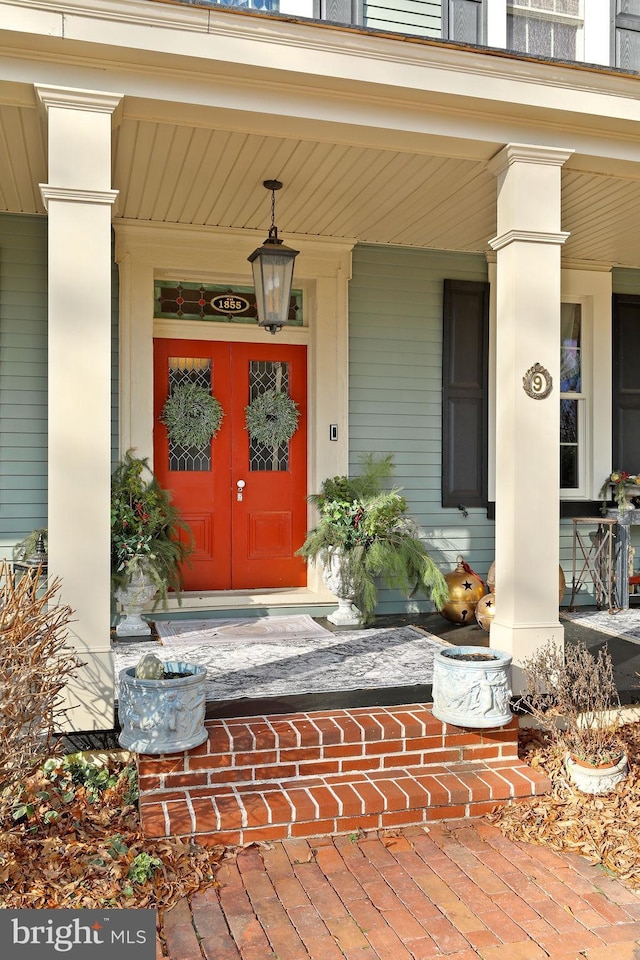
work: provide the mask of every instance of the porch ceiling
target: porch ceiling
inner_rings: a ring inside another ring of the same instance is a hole
[[[127,114],[126,101],[113,130],[113,186],[120,191],[114,216],[128,219],[266,231],[269,221],[268,195],[261,184],[264,179],[277,177],[286,184],[277,201],[277,223],[284,239],[295,234],[483,253],[496,232],[494,176],[486,170],[486,162],[501,144],[485,143],[485,156],[461,156],[443,140],[437,151],[425,140],[420,151],[403,142],[398,149],[331,138],[322,126],[300,138],[280,135],[277,115],[273,117],[272,133],[239,131],[215,124],[165,122]],[[626,169],[623,176],[591,169],[589,159],[575,154],[563,170],[563,229],[571,233],[563,251],[567,259],[640,266],[640,175]],[[44,214],[38,183],[47,182],[45,119],[27,96],[24,103],[0,103],[0,210],[15,213]],[[388,130],[387,143],[395,142]]]

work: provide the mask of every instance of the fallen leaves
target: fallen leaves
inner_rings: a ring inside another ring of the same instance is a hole
[[[88,784],[73,783],[61,776],[51,781],[41,772],[30,780],[19,801],[26,812],[17,823],[7,817],[0,827],[0,908],[80,908],[127,907],[164,909],[190,893],[215,883],[215,868],[222,858],[234,856],[234,851],[221,846],[203,847],[176,839],[149,840],[142,835],[132,782],[132,770],[120,761],[106,788],[99,793]]]
[[[636,886],[640,886],[640,833],[637,826],[640,821],[640,723],[624,725],[619,731],[629,758],[629,774],[610,794],[596,796],[584,794],[570,783],[565,773],[562,752],[549,744],[543,734],[530,730],[522,731],[520,742],[521,755],[532,766],[545,772],[552,782],[552,790],[548,795],[529,799],[495,811],[488,819],[510,838],[549,846],[556,851],[574,852]]]

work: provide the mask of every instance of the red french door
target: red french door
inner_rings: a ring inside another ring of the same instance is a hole
[[[253,589],[306,585],[306,564],[294,554],[304,540],[306,531],[307,454],[306,431],[306,346],[155,339],[154,344],[154,470],[160,483],[172,493],[173,500],[193,533],[196,549],[182,570],[185,590]],[[166,399],[178,384],[192,381],[208,388],[221,404],[225,414],[219,431],[205,448],[183,448],[172,441],[160,419]],[[252,441],[246,428],[245,408],[257,395],[271,389],[288,393],[297,405],[300,416],[291,440],[274,448]]]

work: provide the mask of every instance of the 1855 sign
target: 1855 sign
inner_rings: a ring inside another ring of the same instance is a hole
[[[229,292],[230,293],[220,294],[211,299],[210,304],[215,312],[226,316],[246,313],[250,307],[250,303],[248,299],[239,295]]]

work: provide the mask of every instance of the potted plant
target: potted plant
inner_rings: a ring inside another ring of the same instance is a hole
[[[432,690],[433,704],[433,715],[444,722],[457,726],[475,728],[490,728],[506,725],[511,719],[511,655],[497,650],[474,646],[453,646],[437,651],[434,658]]]
[[[618,731],[620,720],[620,701],[614,678],[612,661],[607,646],[602,647],[595,657],[583,644],[567,645],[566,649],[548,642],[523,664],[525,687],[517,705],[531,716],[563,753],[566,771],[571,781],[583,792],[597,794],[608,792],[627,775],[628,762]]]
[[[318,523],[308,534],[298,554],[322,564],[328,584],[341,602],[339,610],[328,618],[335,623],[366,623],[373,620],[377,599],[377,579],[381,578],[388,587],[399,589],[406,595],[412,595],[421,588],[439,610],[448,598],[448,588],[444,577],[427,551],[416,524],[407,516],[407,502],[398,489],[383,490],[383,483],[393,472],[392,455],[376,459],[372,454],[362,457],[362,473],[356,477],[338,476],[326,479],[322,484],[320,493],[309,497],[319,511]]]
[[[153,598],[166,604],[169,590],[173,590],[180,600],[180,566],[193,550],[190,529],[181,519],[178,511],[171,503],[170,494],[162,488],[150,469],[146,458],[135,458],[129,450],[113,472],[111,488],[111,581],[114,594],[123,606],[126,618],[115,628],[119,635],[144,635],[150,632],[149,625],[141,619],[140,613]]]
[[[634,509],[640,499],[640,475],[633,475],[621,470],[614,470],[605,481],[600,491],[599,495],[603,502],[603,507],[606,508],[606,503],[612,496],[620,512],[625,512]]]
[[[162,662],[155,654],[145,654],[136,667],[123,668],[119,677],[118,717],[121,729],[119,742],[123,748],[139,753],[159,754],[180,752],[194,748],[204,742],[208,735],[204,723],[206,711],[206,668],[198,664],[181,661]]]

